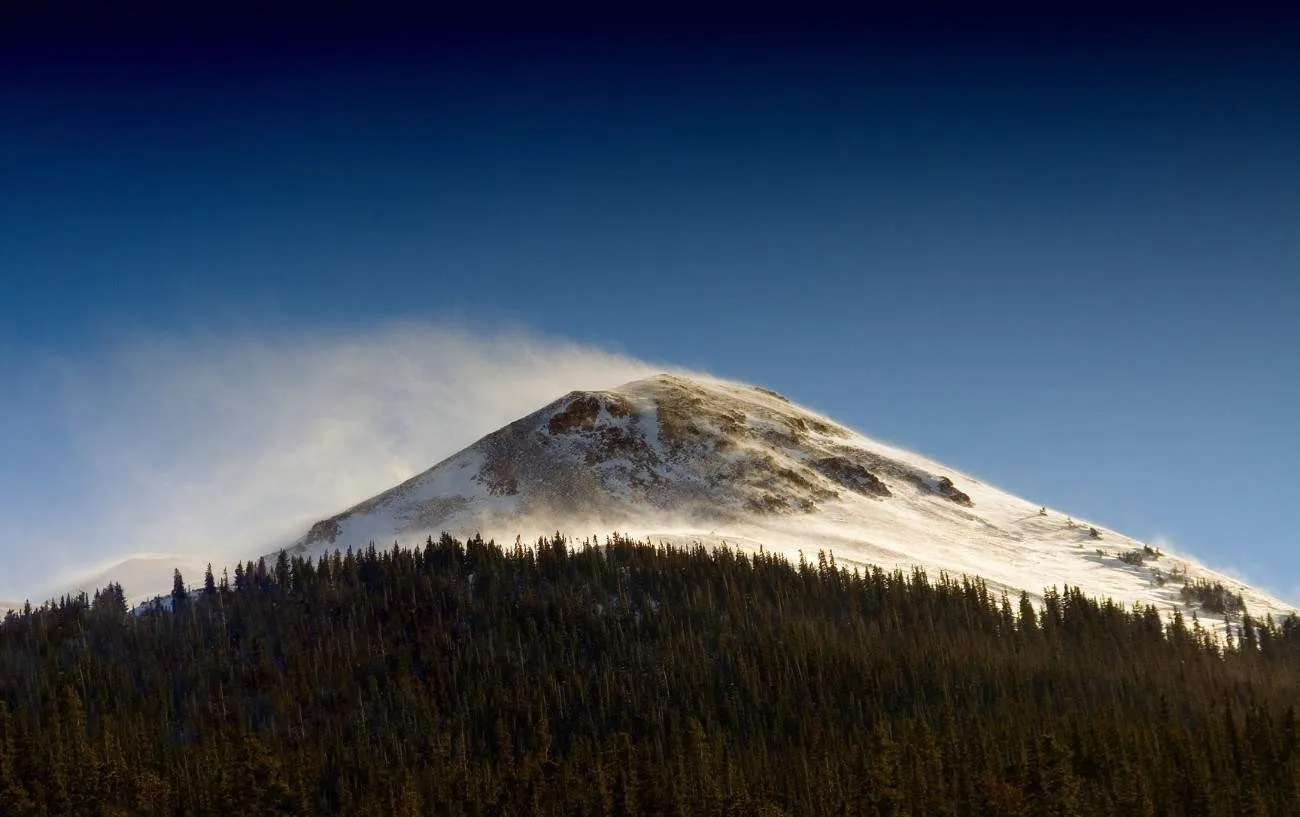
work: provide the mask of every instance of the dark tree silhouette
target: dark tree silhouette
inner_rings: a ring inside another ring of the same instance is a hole
[[[9,614],[0,625],[0,814],[9,817],[101,815],[687,814],[694,815],[1293,815],[1300,800],[1300,622],[1234,618],[1231,642],[1217,639],[1195,620],[1086,598],[1074,588],[1047,590],[1041,604],[992,593],[981,581],[841,568],[829,552],[795,566],[769,554],[660,547],[616,538],[578,543],[556,536],[505,551],[483,540],[429,539],[422,548],[336,552],[315,561],[289,556],[235,567],[234,589],[201,592],[191,600],[177,571],[172,604],[128,616],[124,592],[116,585]]]

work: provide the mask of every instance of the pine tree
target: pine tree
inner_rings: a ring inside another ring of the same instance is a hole
[[[173,610],[179,610],[184,607],[188,599],[186,588],[181,572],[178,568],[174,569],[173,586],[170,596]]]
[[[11,814],[15,817],[25,817],[36,814],[35,806],[18,775],[16,744],[16,726],[5,701],[0,698],[0,802],[6,815]]]

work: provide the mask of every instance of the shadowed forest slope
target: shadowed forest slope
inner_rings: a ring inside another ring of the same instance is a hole
[[[797,566],[771,555],[658,547],[616,538],[599,547],[556,538],[513,549],[444,537],[425,546],[242,565],[229,582],[210,577],[192,592],[178,587],[171,609],[128,615],[120,586],[10,615],[0,627],[0,815],[541,814],[1291,815],[1300,801],[1300,625],[1244,622],[1222,643],[1194,622],[1097,602],[1071,590],[1046,593],[1044,604],[992,595],[980,582],[839,569],[829,555]]]

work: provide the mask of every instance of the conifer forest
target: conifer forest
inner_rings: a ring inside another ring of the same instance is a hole
[[[238,815],[993,815],[999,817],[1300,815],[1300,624],[1235,617],[1225,637],[1201,625],[1192,602],[1170,619],[1154,608],[1127,609],[1062,587],[1037,600],[998,594],[979,581],[841,565],[825,552],[793,564],[780,557],[721,549],[680,549],[617,537],[583,542],[556,537],[511,547],[444,536],[415,549],[375,549],[241,564],[232,576],[178,577],[174,594],[132,612],[119,585],[12,613],[0,625],[0,815],[7,817]]]

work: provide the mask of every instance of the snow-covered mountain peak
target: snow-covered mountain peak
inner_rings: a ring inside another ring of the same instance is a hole
[[[1195,612],[1212,623],[1223,616],[1204,611],[1205,586],[1221,585],[1220,598],[1240,598],[1251,613],[1285,615],[1288,605],[1189,560],[1008,494],[926,458],[871,440],[769,390],[716,379],[662,374],[607,390],[573,392],[485,437],[422,474],[314,526],[292,546],[296,552],[318,552],[397,541],[412,544],[444,531],[463,537],[477,532],[506,541],[558,531],[579,535],[615,529],[658,541],[719,543],[784,552],[794,558],[822,550],[833,552],[840,565],[867,564],[982,577],[995,587],[1038,594],[1046,587],[1079,586],[1089,594]]]
[[[364,544],[364,537],[427,531],[439,525],[484,524],[507,513],[523,518],[588,519],[594,516],[624,522],[649,516],[704,523],[735,522],[776,515],[810,514],[848,494],[877,499],[892,496],[887,478],[967,507],[971,501],[947,476],[863,447],[849,430],[768,390],[664,373],[610,390],[573,392],[490,435],[427,472],[314,527],[300,544]],[[359,538],[349,530],[364,519],[365,534]]]

